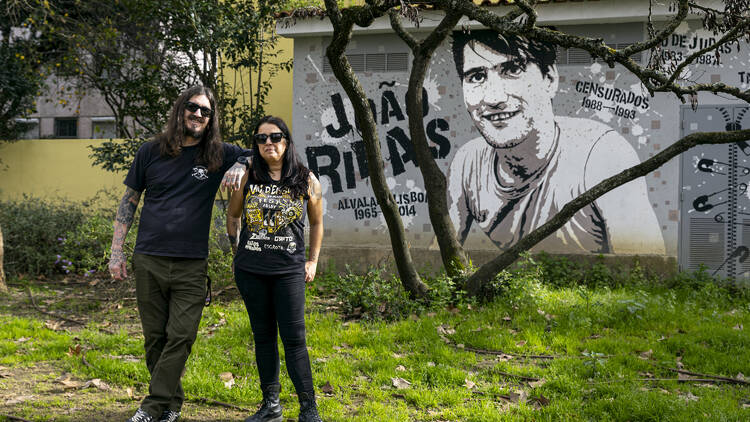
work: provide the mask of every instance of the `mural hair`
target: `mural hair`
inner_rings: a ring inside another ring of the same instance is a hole
[[[279,117],[267,115],[261,118],[254,127],[253,134],[257,134],[259,129],[262,124],[274,124],[283,134],[287,144],[282,163],[281,178],[279,182],[280,186],[289,188],[293,197],[297,197],[301,196],[308,200],[309,176],[310,170],[302,164],[301,160],[297,156],[295,145],[292,139],[290,131],[284,121]],[[260,150],[257,143],[253,141],[252,154],[252,175],[255,180],[261,183],[272,183],[274,182],[270,175],[268,165],[260,154]]]
[[[202,86],[193,86],[183,91],[173,105],[165,130],[156,136],[155,140],[159,143],[161,156],[177,157],[181,152],[182,146],[185,141],[185,104],[196,95],[205,95],[209,100],[212,114],[198,144],[199,150],[195,163],[206,166],[209,172],[214,172],[220,169],[223,163],[223,150],[219,122],[219,112],[214,94],[209,88]]]
[[[475,41],[483,44],[500,53],[515,58],[523,68],[529,62],[536,64],[540,69],[543,76],[550,77],[550,73],[555,65],[556,55],[555,45],[548,45],[535,40],[529,40],[521,36],[513,35],[504,35],[489,29],[470,31],[454,31],[452,35],[452,51],[458,75],[463,79],[464,48],[467,44],[473,50]]]

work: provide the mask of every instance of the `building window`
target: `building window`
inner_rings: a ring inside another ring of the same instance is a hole
[[[91,139],[109,139],[117,137],[115,122],[114,117],[91,117],[92,125],[92,132]]]
[[[55,118],[55,137],[62,138],[78,138],[77,128],[78,118]]]

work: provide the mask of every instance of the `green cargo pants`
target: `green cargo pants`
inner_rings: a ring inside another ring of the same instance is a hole
[[[206,297],[207,259],[193,259],[135,254],[133,258],[137,300],[145,341],[146,364],[151,375],[148,395],[144,399],[140,408],[158,419],[164,410],[180,411],[184,398],[184,394],[180,380],[188,357],[196,337],[199,324]]]

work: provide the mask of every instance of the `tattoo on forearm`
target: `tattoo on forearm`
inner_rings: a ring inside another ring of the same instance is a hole
[[[240,218],[227,217],[227,235],[234,254],[237,252],[239,238],[238,240],[239,225],[240,223]]]
[[[317,263],[319,256],[319,252],[317,251],[315,252],[311,252],[309,257],[309,261],[316,261]]]
[[[123,196],[118,209],[116,217],[116,221],[125,225],[129,228],[132,224],[140,196],[140,193],[128,188]]]

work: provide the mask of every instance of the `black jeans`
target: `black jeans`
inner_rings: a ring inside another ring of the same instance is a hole
[[[206,297],[206,279],[207,263],[206,259],[197,259],[166,257],[134,254],[133,260],[136,283],[136,295],[145,341],[146,363],[151,376],[148,395],[143,400],[141,408],[151,415],[158,418],[164,410],[180,411],[185,397],[180,380],[184,368],[196,336]]]
[[[310,363],[305,339],[306,335],[304,315],[305,291],[304,273],[299,272],[269,275],[251,273],[235,268],[235,277],[238,289],[242,296],[248,312],[255,341],[256,358],[262,390],[271,385],[278,385],[280,365],[277,340],[277,327],[284,346],[287,370],[297,392],[313,393],[313,384]]]

